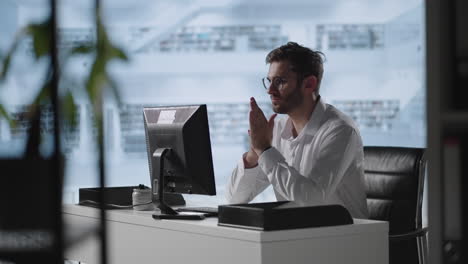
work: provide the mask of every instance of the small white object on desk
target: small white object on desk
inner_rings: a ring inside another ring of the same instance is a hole
[[[132,199],[133,209],[138,211],[142,211],[155,210],[155,206],[152,202],[152,196],[151,189],[149,188],[135,188],[134,190],[133,188]]]

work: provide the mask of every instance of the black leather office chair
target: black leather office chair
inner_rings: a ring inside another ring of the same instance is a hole
[[[364,147],[365,165],[365,179],[369,219],[389,221],[389,246],[390,264],[398,263],[422,264],[427,262],[427,229],[422,227],[422,206],[426,160],[424,156],[425,150],[420,148],[388,147],[379,147],[370,146]]]

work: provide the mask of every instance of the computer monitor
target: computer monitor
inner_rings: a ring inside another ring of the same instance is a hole
[[[216,191],[211,148],[207,110],[206,105],[189,105],[185,106],[144,107],[143,112],[148,160],[151,180],[152,196],[153,203],[161,210],[161,214],[154,214],[153,218],[166,219],[188,219],[196,217],[179,214],[164,202],[164,193],[216,195]]]

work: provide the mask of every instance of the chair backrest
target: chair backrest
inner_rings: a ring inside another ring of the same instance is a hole
[[[425,149],[419,148],[391,147],[386,147],[364,146],[365,166],[365,181],[368,207],[370,219],[389,221],[389,235],[410,232],[422,227],[422,204],[424,184],[424,177],[426,161],[424,157]],[[398,263],[395,261],[395,255],[403,255],[404,259],[416,259],[416,262],[398,262],[403,263],[417,263],[417,251],[416,240],[404,241],[390,244],[390,254],[391,262]]]

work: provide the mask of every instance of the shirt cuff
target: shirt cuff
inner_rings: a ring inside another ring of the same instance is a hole
[[[237,166],[239,171],[241,175],[244,175],[243,179],[244,178],[246,178],[248,180],[254,180],[251,182],[255,182],[255,177],[259,172],[260,169],[258,165],[252,168],[245,168],[243,158],[241,158],[238,162]]]
[[[280,162],[284,161],[284,157],[282,155],[275,147],[272,147],[261,153],[259,157],[258,164],[260,164],[256,167],[260,167],[270,180],[272,180],[270,178],[272,173],[271,173]]]

